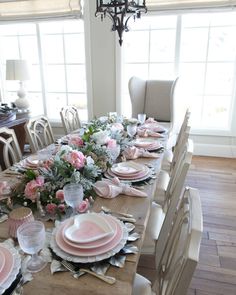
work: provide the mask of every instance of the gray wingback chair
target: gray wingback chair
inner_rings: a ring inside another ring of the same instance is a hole
[[[140,113],[146,113],[147,117],[152,117],[163,124],[163,125],[171,130],[173,129],[174,122],[175,118],[175,107],[174,94],[176,85],[178,78],[174,80],[143,80],[134,76],[130,78],[128,87],[132,105],[132,117],[136,117]]]

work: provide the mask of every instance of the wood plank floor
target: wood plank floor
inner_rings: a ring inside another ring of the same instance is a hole
[[[236,159],[232,159],[208,157],[194,157],[192,163],[190,170],[187,177],[186,185],[193,187],[198,189],[200,193],[202,204],[204,228],[200,252],[200,259],[189,289],[188,295],[236,295]],[[141,257],[138,272],[152,280],[154,275],[153,260],[151,257]]]

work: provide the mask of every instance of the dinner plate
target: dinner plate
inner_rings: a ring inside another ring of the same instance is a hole
[[[134,144],[135,146],[143,148],[149,151],[157,150],[158,149],[163,148],[163,146],[160,142],[153,138],[154,139],[150,138],[137,138],[134,142]]]
[[[117,177],[121,180],[134,180],[139,179],[145,177],[149,174],[150,170],[147,166],[144,166],[144,170],[140,172],[135,175],[126,175],[128,176],[122,175],[124,176],[117,175],[110,170],[112,169],[108,169],[107,172],[111,177]]]
[[[99,240],[93,241],[95,242],[85,243],[74,243],[67,239],[65,235],[65,231],[69,226],[73,224],[73,217],[69,219],[64,223],[62,231],[62,236],[66,243],[76,248],[85,249],[90,249],[99,247],[103,246],[108,243],[111,242],[114,237],[117,233],[117,230],[118,226],[116,222],[113,219],[106,215],[103,216],[105,217],[110,224],[113,230],[113,234],[105,237]]]
[[[38,166],[39,162],[38,156],[36,155],[32,155],[30,156],[25,159],[27,161],[25,162],[29,164],[27,165]]]
[[[167,129],[157,123],[147,123],[143,125],[142,128],[149,129],[152,131],[160,133],[164,133],[167,132]]]
[[[0,246],[1,251],[5,259],[5,262],[3,267],[0,273],[0,285],[1,285],[7,280],[11,273],[14,265],[14,259],[12,254],[6,247]]]
[[[64,233],[65,233],[66,238],[75,243],[86,243],[93,242],[112,235],[113,233],[113,229],[105,219],[105,218],[101,216],[101,214],[92,213],[88,213],[86,214],[82,214],[74,217],[74,221],[72,225],[67,228]]]
[[[5,263],[5,256],[1,248],[0,246],[0,275],[2,270],[3,270]]]
[[[134,183],[138,182],[143,181],[151,177],[152,173],[152,172],[150,169],[149,171],[145,176],[135,179],[119,179],[124,183]],[[113,179],[114,177],[114,175],[110,175],[108,172],[108,169],[107,172],[104,173],[104,176],[109,179]]]
[[[113,256],[117,253],[123,248],[127,241],[128,235],[128,231],[124,223],[111,216],[108,217],[115,220],[113,221],[118,225],[118,229],[120,226],[122,230],[122,237],[117,245],[115,246],[110,250],[104,253],[92,256],[88,255],[89,256],[81,256],[70,254],[59,247],[56,241],[56,235],[60,226],[55,228],[53,231],[52,236],[50,243],[50,245],[54,252],[60,257],[65,260],[77,263],[91,263],[107,259]]]
[[[126,162],[123,162],[115,164],[111,167],[111,171],[115,174],[122,176],[133,176],[138,174],[144,170],[145,168],[145,166],[141,164],[140,164],[130,161]]]
[[[5,257],[5,263],[4,267],[0,273],[0,294],[3,294],[10,286],[16,278],[19,272],[21,265],[21,259],[19,254],[17,250],[12,246],[8,244],[2,243],[1,245],[0,243],[0,248],[3,253]]]
[[[63,226],[60,226],[57,231],[55,235],[55,239],[58,246],[65,252],[73,255],[80,256],[94,256],[102,254],[111,250],[118,245],[122,238],[123,234],[123,229],[119,221],[114,218],[115,217],[109,217],[112,218],[117,225],[117,230],[115,235],[114,235],[112,240],[108,243],[99,247],[86,249],[81,249],[68,244],[64,239],[63,236]]]

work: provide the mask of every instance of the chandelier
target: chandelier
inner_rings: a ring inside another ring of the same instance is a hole
[[[102,20],[108,15],[112,21],[113,22],[112,27],[112,31],[117,31],[119,36],[119,43],[121,47],[123,41],[122,37],[124,30],[125,32],[129,31],[128,24],[129,19],[133,16],[134,20],[141,17],[141,12],[147,13],[147,9],[145,4],[146,0],[138,0],[134,1],[134,0],[130,1],[126,0],[97,0],[96,10],[95,14],[96,18],[99,14],[100,15]]]

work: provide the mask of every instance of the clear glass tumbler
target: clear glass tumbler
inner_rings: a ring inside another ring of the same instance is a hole
[[[74,184],[69,184],[65,185],[63,189],[65,202],[67,203],[67,205],[73,208],[73,212],[72,215],[76,215],[77,213],[77,208],[79,205],[83,200],[84,194],[82,185],[80,184],[72,183]]]

